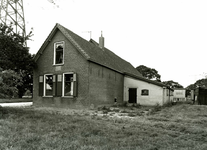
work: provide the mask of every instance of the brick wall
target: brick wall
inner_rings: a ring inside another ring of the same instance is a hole
[[[89,92],[90,98],[90,103],[95,105],[114,104],[114,99],[116,96],[118,104],[123,102],[123,75],[110,69],[106,68],[91,62],[89,65],[89,88],[90,94]]]
[[[81,107],[88,107],[92,104],[96,105],[114,104],[114,99],[116,96],[118,104],[119,103],[123,102],[123,85],[124,79],[123,75],[117,72],[102,66],[96,64],[92,62],[87,61],[80,53],[61,32],[57,31],[39,58],[37,62],[38,67],[34,71],[34,89],[33,93],[34,105],[43,106],[66,107],[74,108]],[[74,71],[77,75],[78,90],[78,94],[76,98],[53,97],[45,97],[39,96],[39,75],[43,76],[45,74],[61,74]],[[54,52],[54,42],[65,41],[64,61],[64,65],[60,66],[53,66]]]
[[[88,62],[76,49],[66,38],[60,31],[57,31],[53,38],[47,46],[38,60],[37,63],[38,69],[37,67],[34,71],[34,87],[33,91],[34,95],[33,94],[34,100],[34,104],[44,106],[44,105],[49,106],[56,106],[65,107],[63,106],[69,107],[67,106],[74,107],[78,107],[86,105],[89,105],[88,96]],[[77,73],[78,93],[78,94],[77,98],[71,98],[53,97],[47,98],[39,96],[39,83],[38,79],[40,75],[49,74],[61,74],[66,73],[68,72],[73,72]],[[65,41],[64,61],[64,65],[60,66],[53,66],[54,48],[54,42]]]

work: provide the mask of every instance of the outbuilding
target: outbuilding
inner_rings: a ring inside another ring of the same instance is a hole
[[[174,91],[174,96],[173,94],[174,97],[174,101],[186,101],[186,89],[184,88],[175,88]]]
[[[169,88],[171,87],[166,86],[162,83],[155,81],[149,80],[142,77],[135,76],[127,74],[126,74],[124,78],[124,101],[127,102],[133,103],[137,103],[141,105],[152,105],[150,106],[157,105],[164,105],[164,104],[172,102],[173,98],[173,89]]]
[[[195,96],[195,100],[197,104],[202,105],[207,105],[207,89],[202,87],[197,87],[199,88],[196,88],[194,92]]]

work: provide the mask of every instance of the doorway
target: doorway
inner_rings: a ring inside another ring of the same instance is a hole
[[[129,101],[127,102],[132,103],[137,103],[137,88],[129,88]]]

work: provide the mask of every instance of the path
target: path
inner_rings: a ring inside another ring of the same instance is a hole
[[[20,102],[16,103],[0,103],[0,106],[5,107],[26,107],[34,105],[33,104],[33,102]]]

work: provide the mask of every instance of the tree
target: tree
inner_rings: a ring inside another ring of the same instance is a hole
[[[183,88],[183,86],[177,82],[175,82],[172,80],[168,81],[161,82],[164,83],[166,85],[171,87],[172,88]]]
[[[190,85],[186,87],[186,89],[193,90],[197,87],[196,86],[195,84],[190,84]]]
[[[32,81],[32,76],[33,68],[35,64],[33,60],[33,56],[29,53],[29,48],[24,45],[25,41],[30,39],[29,38],[33,35],[31,31],[26,37],[23,37],[18,34],[14,33],[12,28],[9,26],[2,24],[0,24],[0,64],[1,68],[5,71],[8,70],[12,70],[19,74],[22,79],[23,83],[24,84],[18,84],[18,87],[19,97],[22,97],[24,92],[29,88],[29,90],[33,90],[31,89]]]
[[[186,88],[192,90],[198,87],[200,87],[207,88],[207,79],[200,79],[198,80],[193,84],[190,85]]]
[[[135,68],[146,78],[151,80],[155,80],[161,82],[161,75],[158,74],[158,71],[152,68],[147,67],[143,65],[141,65]]]
[[[3,71],[0,67],[0,98],[8,98],[17,97],[18,93],[18,89],[17,87],[22,85],[22,80],[21,76],[14,71],[12,70],[5,70]]]

